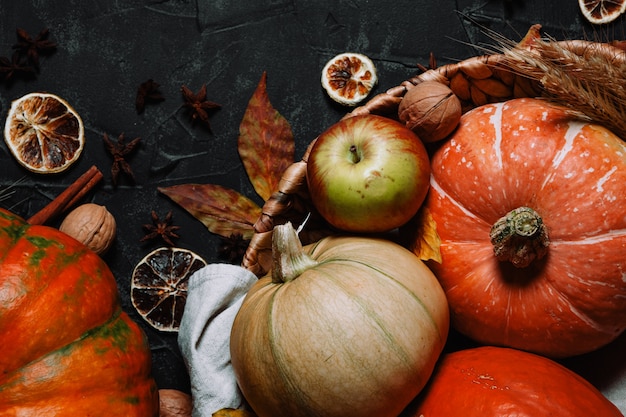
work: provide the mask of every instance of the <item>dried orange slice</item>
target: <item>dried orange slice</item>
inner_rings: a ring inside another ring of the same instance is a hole
[[[25,95],[13,101],[9,110],[5,124],[4,137],[9,149],[20,164],[31,171],[39,173],[56,173],[65,170],[77,160],[82,152],[84,145],[84,128],[82,120],[76,111],[63,99],[53,94],[34,92]]]
[[[626,11],[626,0],[579,0],[579,5],[583,14],[588,21],[595,24],[604,24],[613,21]]]
[[[336,56],[327,62],[322,71],[321,82],[323,87],[331,98],[338,103],[348,106],[353,106],[361,102],[367,97],[378,81],[376,69],[371,59],[362,54],[354,53],[343,53]]]
[[[182,248],[162,247],[151,252],[138,263],[133,271],[131,283],[131,302],[139,314],[153,327],[159,330],[173,332],[178,331],[183,314],[187,296],[188,280],[192,274],[206,265],[206,261],[194,252]]]

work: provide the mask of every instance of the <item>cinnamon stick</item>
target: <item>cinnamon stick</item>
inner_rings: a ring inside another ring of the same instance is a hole
[[[92,166],[54,199],[38,212],[26,221],[30,224],[43,224],[59,215],[74,205],[98,183],[103,178],[103,174],[96,166]]]

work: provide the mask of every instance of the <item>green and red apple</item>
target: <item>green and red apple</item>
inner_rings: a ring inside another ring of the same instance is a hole
[[[316,209],[329,224],[343,231],[362,233],[384,232],[400,227],[411,219],[421,207],[429,188],[430,166],[429,158],[423,142],[409,129],[395,120],[380,116],[368,114],[345,118],[336,123],[320,135],[312,146],[307,163],[307,179],[310,195]]]

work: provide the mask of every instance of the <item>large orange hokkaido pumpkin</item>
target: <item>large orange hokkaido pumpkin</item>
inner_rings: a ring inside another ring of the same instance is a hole
[[[556,357],[575,355],[593,350],[614,340],[626,327],[626,145],[616,136],[602,127],[577,119],[564,109],[538,99],[516,99],[473,109],[464,115],[456,132],[432,156],[431,191],[424,205],[434,220],[441,242],[442,262],[429,264],[444,288],[450,305],[453,326],[463,333],[484,344],[508,346]]]
[[[485,346],[448,353],[442,356],[427,386],[410,406],[399,417],[500,417],[504,416],[539,417],[566,416],[571,417],[621,417],[623,413],[596,388],[580,376],[556,362],[542,356],[509,348]]]
[[[388,240],[359,237],[328,237],[302,250],[290,225],[280,225],[274,231],[273,267],[271,275],[260,279],[247,294],[233,324],[230,343],[232,363],[238,383],[247,401],[259,417],[396,417],[425,385],[446,342],[449,324],[449,315],[444,293],[431,271],[410,251]]]
[[[158,416],[158,394],[156,384],[151,375],[151,357],[146,338],[141,330],[121,309],[115,280],[104,261],[85,246],[62,232],[46,226],[32,226],[8,211],[0,209],[0,342],[3,352],[0,356],[0,416],[50,417],[54,416],[151,417]]]

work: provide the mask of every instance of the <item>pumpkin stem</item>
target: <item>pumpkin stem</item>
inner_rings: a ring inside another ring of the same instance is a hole
[[[490,237],[494,250],[494,254],[499,261],[510,261],[514,266],[522,268],[528,266],[534,259],[540,259],[547,254],[550,243],[546,227],[540,215],[534,209],[527,207],[521,207],[511,211],[497,221],[492,227],[490,233]]]
[[[276,226],[273,231],[272,242],[272,282],[277,283],[284,283],[292,280],[296,278],[304,272],[317,264],[317,262],[306,254],[303,249],[301,242],[294,228],[290,222]]]

